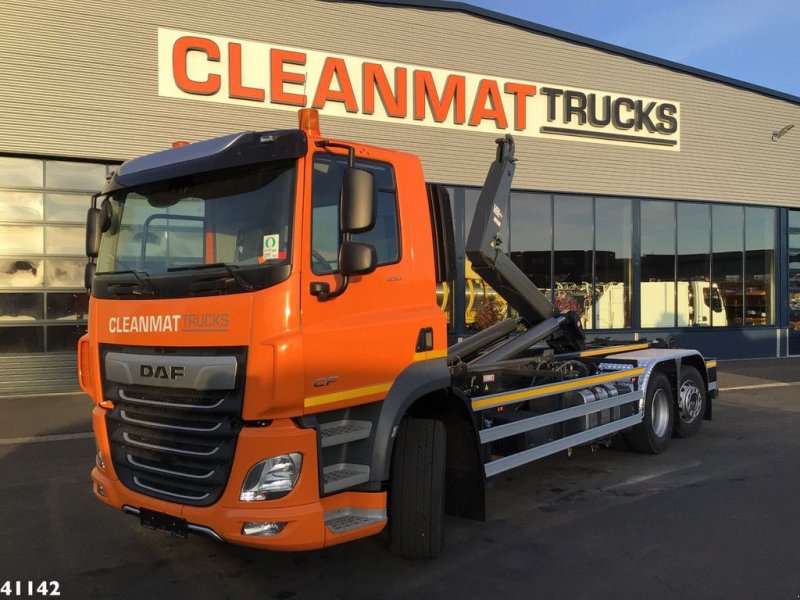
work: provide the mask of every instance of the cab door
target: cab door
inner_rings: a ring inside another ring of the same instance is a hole
[[[341,235],[339,229],[339,201],[344,170],[347,166],[347,155],[318,151],[308,165],[307,181],[311,183],[304,213],[304,244],[301,291],[301,312],[304,352],[305,413],[320,412],[383,399],[398,374],[413,361],[420,324],[419,311],[415,310],[408,232],[402,229],[411,226],[400,221],[395,170],[390,162],[355,158],[355,166],[373,173],[377,191],[376,225],[371,231],[351,236],[353,240],[374,245],[377,256],[377,267],[372,273],[351,277],[346,291],[340,296],[322,301],[311,292],[311,283],[326,282],[332,292],[340,283],[338,256]]]

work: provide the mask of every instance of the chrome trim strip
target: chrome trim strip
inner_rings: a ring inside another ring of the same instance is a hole
[[[215,470],[211,470],[205,475],[196,475],[155,467],[139,462],[129,453],[127,453],[126,457],[129,464],[141,469],[159,473],[195,479],[206,479],[212,476],[215,472]]]
[[[121,389],[119,391],[120,399],[131,402],[155,406],[160,406],[181,409],[179,408],[184,408],[206,410],[211,410],[217,408],[224,402],[225,398],[221,398],[216,404],[210,405],[185,404],[148,400],[143,399],[130,396],[125,390]]]
[[[133,476],[133,480],[136,485],[140,487],[157,493],[188,500],[201,501],[211,495],[207,492],[199,496],[195,496],[180,494],[159,489],[142,483],[137,476]]]
[[[166,425],[129,417],[126,410],[120,410],[120,415],[126,422],[138,424],[150,427],[171,430],[198,432],[212,432],[218,429],[222,426],[222,422],[217,422],[213,427],[209,428],[194,427]]]
[[[218,446],[213,449],[209,452],[198,452],[173,448],[132,440],[127,432],[123,432],[123,438],[125,442],[138,447],[142,447],[151,449],[162,450],[170,452],[175,452],[180,454],[196,456],[210,456],[219,451],[220,447]]]

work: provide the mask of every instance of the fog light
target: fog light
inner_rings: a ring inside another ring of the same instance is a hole
[[[268,458],[255,464],[249,471],[245,479],[240,495],[240,501],[268,500],[281,497],[289,493],[295,485],[299,476],[302,465],[302,453],[291,453]]]
[[[96,454],[96,463],[97,467],[104,471],[106,470],[106,466],[102,456],[99,450],[98,450]]]
[[[281,532],[288,522],[245,522],[242,528],[242,534],[249,536],[274,536]]]

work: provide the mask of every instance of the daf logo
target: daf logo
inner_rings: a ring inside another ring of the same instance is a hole
[[[154,366],[145,364],[141,364],[139,371],[141,377],[159,379],[168,379],[172,380],[183,377],[185,375],[184,371],[185,367],[181,366],[168,366],[158,365]]]

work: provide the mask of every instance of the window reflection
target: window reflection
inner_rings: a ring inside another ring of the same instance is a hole
[[[770,208],[745,207],[746,230],[745,235],[745,323],[749,325],[765,325],[774,324],[774,288],[775,210]]]
[[[40,353],[44,351],[44,327],[39,326],[33,327],[17,326],[15,327],[4,327],[0,329],[0,354]]]
[[[615,198],[595,198],[595,279],[590,310],[594,315],[594,327],[598,329],[617,329],[631,326],[631,299],[630,288],[632,273],[632,209],[630,200]],[[591,313],[586,320],[590,324],[592,319]]]
[[[43,285],[44,279],[43,258],[11,258],[9,259],[0,259],[0,291],[4,288],[39,287]]]
[[[710,204],[678,203],[677,208],[678,229],[677,284],[677,323],[678,327],[697,326],[722,326],[726,324],[726,316],[723,297],[718,286],[710,282],[711,219]]]
[[[0,220],[5,221],[41,221],[43,216],[42,201],[42,194],[34,192],[0,191]],[[84,220],[86,212],[84,209]]]
[[[42,294],[38,293],[0,293],[0,321],[4,322],[13,321],[33,321],[43,319],[44,315]],[[4,331],[0,329],[0,334]]]
[[[641,327],[673,327],[675,323],[675,299],[676,295],[675,276],[676,233],[675,210],[675,203],[666,201],[641,201],[641,268],[640,301]]]
[[[712,205],[712,283],[720,292],[724,306],[724,311],[711,313],[711,322],[712,326],[743,325],[744,303],[743,271],[744,221],[744,208],[740,206]]]
[[[43,228],[39,226],[0,225],[0,254],[41,254],[43,250]]]
[[[40,188],[43,183],[43,164],[41,160],[20,158],[4,157],[0,157],[0,187],[17,188]]]
[[[100,189],[105,178],[106,170],[105,165],[99,164],[64,161],[46,161],[46,176],[45,187],[49,189],[58,189],[93,192]]]
[[[47,258],[45,266],[45,285],[48,287],[61,287],[82,288],[86,259],[53,259]]]
[[[47,221],[85,223],[86,219],[87,210],[91,205],[91,201],[90,196],[75,194],[57,194],[49,193],[45,195],[44,205],[45,207],[45,217]]]

